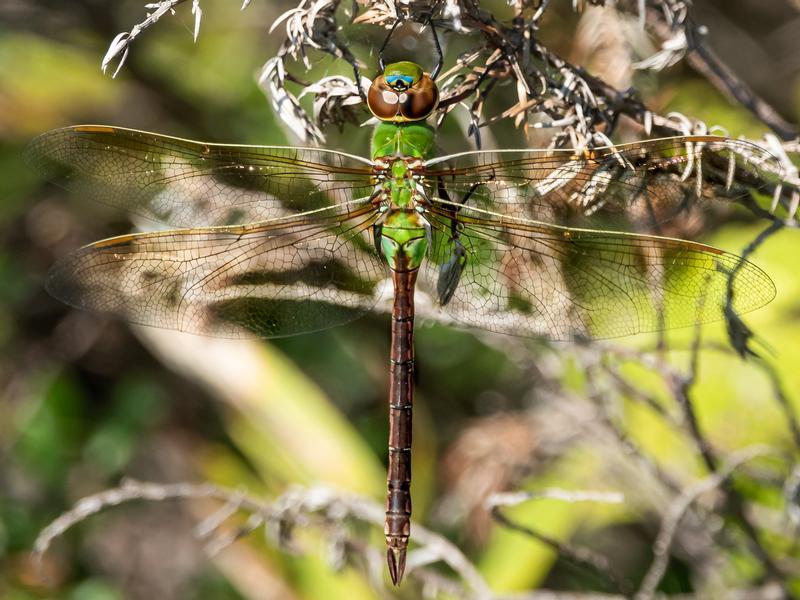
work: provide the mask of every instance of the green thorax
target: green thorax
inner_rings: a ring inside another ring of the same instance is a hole
[[[426,159],[431,157],[435,148],[434,141],[434,129],[424,123],[400,123],[382,122],[375,127],[371,147],[371,155],[373,159],[380,157],[395,156],[410,157]]]
[[[398,271],[414,270],[418,269],[428,250],[429,224],[423,215],[424,207],[421,203],[420,192],[408,166],[408,159],[426,159],[432,154],[434,137],[432,128],[424,124],[397,124],[384,122],[377,126],[373,135],[372,154],[373,159],[383,159],[388,165],[382,185],[384,196],[383,218],[376,243],[379,251],[391,269]]]

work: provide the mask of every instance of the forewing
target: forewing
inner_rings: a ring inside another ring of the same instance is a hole
[[[174,227],[196,227],[240,224],[262,221],[339,204],[369,195],[372,187],[370,180],[371,164],[367,159],[327,150],[270,146],[244,146],[211,144],[180,139],[141,131],[103,126],[76,126],[47,132],[33,140],[27,150],[27,160],[44,176],[86,197]]]
[[[51,272],[46,286],[52,295],[71,305],[88,310],[112,314],[129,322],[221,337],[278,337],[327,328],[350,321],[372,308],[381,293],[379,283],[386,277],[385,268],[369,240],[369,227],[375,218],[370,204],[349,213],[320,215],[315,221],[286,219],[268,224],[173,231],[122,236],[91,244],[58,262]]]
[[[468,208],[461,209],[458,243],[453,240],[449,215],[435,206],[430,216],[435,231],[429,260],[423,270],[422,285],[435,297],[441,297],[441,282],[457,276],[457,286],[451,286],[451,297],[441,309],[463,324],[514,335],[541,336],[556,340],[583,338],[607,338],[680,327],[722,319],[731,281],[733,309],[740,314],[767,304],[774,296],[775,288],[768,276],[756,266],[732,254],[705,245],[681,240],[616,232],[573,229],[503,217]],[[453,271],[454,257],[463,252],[466,258],[460,271]]]
[[[762,148],[745,141],[709,136],[691,136],[659,139],[580,152],[571,150],[512,150],[468,152],[430,160],[426,165],[426,182],[440,199],[459,203],[464,201],[469,206],[517,218],[584,227],[661,233],[665,223],[703,207],[712,199],[733,199],[743,197],[755,188],[770,192],[780,183],[782,168],[778,160]]]

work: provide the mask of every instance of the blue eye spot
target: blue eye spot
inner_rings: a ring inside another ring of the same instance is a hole
[[[386,76],[386,80],[389,85],[392,85],[399,81],[401,81],[408,87],[412,85],[414,81],[413,77],[404,75],[390,75]]]

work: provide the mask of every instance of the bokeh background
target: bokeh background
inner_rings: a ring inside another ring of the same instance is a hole
[[[39,530],[82,497],[117,484],[125,476],[154,481],[211,481],[272,499],[292,485],[325,484],[383,502],[389,317],[376,314],[342,328],[267,342],[231,342],[138,328],[66,308],[43,292],[44,274],[57,257],[83,244],[131,229],[125,217],[85,203],[46,183],[21,163],[21,150],[37,132],[76,123],[106,123],[221,143],[295,144],[255,82],[259,67],[276,51],[281,35],[267,33],[274,19],[293,4],[254,0],[244,13],[230,0],[204,0],[201,35],[193,44],[189,4],[142,36],[116,80],[100,72],[99,64],[112,37],[144,19],[143,3],[93,0],[4,0],[0,8],[0,598],[99,600],[119,598],[382,598],[357,569],[334,570],[323,539],[310,534],[296,556],[256,533],[209,559],[191,528],[210,508],[194,503],[135,504],[109,510],[78,525],[55,543],[38,569],[29,552]],[[576,540],[599,551],[635,582],[648,566],[659,514],[648,508],[648,488],[611,438],[592,428],[595,413],[582,391],[586,381],[571,347],[513,339],[423,322],[417,333],[418,389],[415,409],[414,518],[449,537],[473,560],[494,590],[511,592],[535,588],[603,590],[602,583],[534,539],[494,523],[479,505],[489,492],[553,487],[624,492],[632,501],[615,506],[538,500],[512,510],[515,519],[558,540]],[[746,498],[764,526],[764,544],[776,555],[792,561],[791,526],[779,484],[798,452],[766,372],[737,358],[728,348],[722,323],[706,327],[699,376],[693,392],[701,428],[722,455],[758,442],[776,448],[787,460],[765,468],[767,485],[753,477]],[[709,26],[710,43],[737,73],[792,123],[800,118],[800,6],[791,2],[696,0],[696,20]],[[751,258],[775,280],[779,295],[771,305],[745,318],[762,342],[792,408],[800,403],[800,278],[797,273],[797,233],[789,229],[773,237]],[[651,107],[663,113],[675,110],[756,138],[767,129],[682,65],[633,80]],[[660,467],[686,486],[705,471],[683,429],[631,398],[614,398],[622,429]],[[562,55],[602,70],[578,32],[583,18],[566,1],[554,3],[540,36]],[[739,217],[710,230],[703,241],[740,252],[764,226]],[[719,576],[734,587],[760,581],[759,562],[744,552],[725,556]],[[651,370],[624,360],[619,367],[674,414],[670,392]],[[691,566],[676,552],[659,589],[669,593],[692,593]],[[331,147],[366,154],[369,131],[354,125],[326,132]],[[352,26],[352,49],[369,65],[383,38],[378,28]],[[678,368],[686,368],[691,331],[674,333],[668,358]],[[408,37],[389,52],[423,60],[432,55],[424,40]],[[522,134],[503,122],[483,140],[505,146],[524,144]],[[315,59],[310,78],[350,71],[330,58]],[[452,126],[442,132],[442,149],[465,148],[464,128]],[[632,351],[653,343],[653,338],[641,337],[614,343]],[[396,594],[411,599],[420,593],[412,581]],[[448,58],[458,54],[460,40],[447,35]],[[375,527],[364,537],[379,548],[383,537]],[[486,2],[487,9],[505,14],[505,2]],[[552,380],[564,386],[554,395]]]

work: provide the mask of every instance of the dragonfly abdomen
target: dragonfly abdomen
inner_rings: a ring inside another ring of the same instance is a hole
[[[404,573],[406,553],[410,532],[410,520],[412,507],[410,494],[414,360],[413,337],[414,311],[414,291],[418,270],[404,268],[392,271],[394,294],[390,359],[391,371],[389,390],[389,413],[390,417],[389,456],[385,526],[385,535],[387,546],[387,560],[393,584],[398,585]],[[405,259],[401,258],[401,267],[407,266]]]

